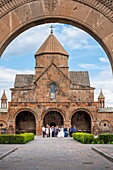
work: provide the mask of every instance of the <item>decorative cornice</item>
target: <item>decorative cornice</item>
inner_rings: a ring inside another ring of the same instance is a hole
[[[0,0],[0,18],[7,13],[12,10],[24,4],[34,1],[40,1],[44,2],[45,6],[45,8],[47,8],[52,15],[52,10],[53,12],[56,7],[57,3],[58,0]],[[92,8],[93,8],[101,13],[105,16],[110,20],[113,22],[113,0],[69,0],[72,1],[79,2],[89,6]]]

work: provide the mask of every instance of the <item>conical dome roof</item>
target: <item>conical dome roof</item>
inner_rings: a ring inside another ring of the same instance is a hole
[[[35,56],[43,54],[52,54],[52,53],[56,54],[60,54],[64,55],[68,57],[69,56],[65,49],[63,47],[53,34],[52,32],[42,45],[36,53]]]
[[[7,97],[5,93],[5,91],[4,89],[3,94],[1,100],[7,100]]]
[[[102,90],[102,88],[98,97],[98,99],[104,99],[105,98],[103,94]]]

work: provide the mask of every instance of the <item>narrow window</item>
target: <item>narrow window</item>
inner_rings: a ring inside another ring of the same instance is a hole
[[[50,95],[51,99],[57,98],[56,97],[56,91],[57,87],[56,83],[52,82],[50,85]]]
[[[6,109],[7,108],[7,104],[6,103],[2,103],[1,106],[2,109]]]

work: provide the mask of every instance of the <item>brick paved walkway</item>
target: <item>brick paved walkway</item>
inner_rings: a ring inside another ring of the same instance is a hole
[[[44,138],[38,137],[36,140],[32,141],[27,144],[23,145],[0,145],[0,148],[7,146],[14,147],[18,147],[18,150],[17,150],[4,158],[0,160],[0,170],[51,170],[104,170],[108,169],[109,170],[113,170],[113,163],[108,160],[97,153],[91,149],[93,145],[84,145],[77,142],[70,138]]]

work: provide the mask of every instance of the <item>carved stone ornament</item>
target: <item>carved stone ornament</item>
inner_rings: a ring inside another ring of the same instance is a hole
[[[58,1],[59,0],[44,0],[45,7],[51,15],[51,13],[53,13],[57,5]]]
[[[45,7],[47,11],[48,11],[50,15],[51,14],[54,12],[59,0],[0,0],[0,18],[4,15],[10,11],[11,11],[16,8],[24,4],[35,1],[40,1],[44,2]],[[82,3],[87,5],[94,9],[99,11],[100,12],[109,19],[113,22],[113,0],[70,0],[68,1],[73,1]],[[64,0],[66,1],[68,0]]]

